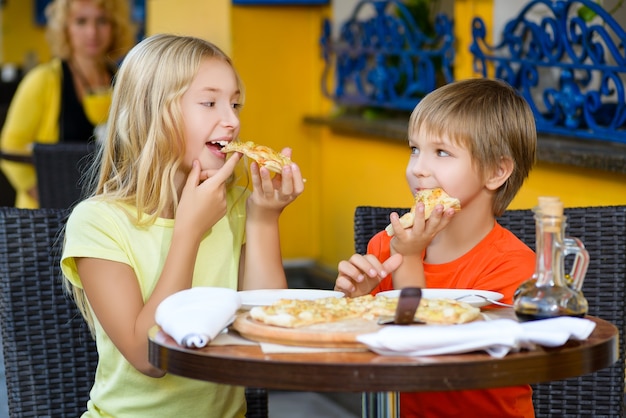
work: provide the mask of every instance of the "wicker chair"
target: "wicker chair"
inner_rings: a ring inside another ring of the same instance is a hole
[[[91,162],[95,149],[95,143],[68,143],[46,144],[35,143],[33,150],[33,159],[37,176],[40,208],[69,208],[83,197],[82,177]]]
[[[72,301],[64,293],[59,265],[61,246],[60,232],[69,213],[68,209],[45,209],[31,210],[4,207],[0,209],[0,324],[6,376],[10,417],[79,417],[85,409],[93,382],[98,359],[95,344],[90,335],[85,322]],[[268,414],[268,395],[265,389],[247,388],[248,418],[266,418]]]
[[[246,418],[267,418],[269,415],[269,410],[268,393],[267,389],[263,388],[246,388],[245,393],[247,405],[247,411]]]
[[[598,207],[566,208],[567,224],[566,235],[581,238],[590,254],[590,263],[583,287],[583,291],[589,303],[589,314],[612,322],[619,330],[619,359],[613,366],[580,377],[557,381],[533,384],[533,400],[537,417],[566,417],[581,416],[624,417],[624,405],[625,337],[626,313],[626,206],[604,206]],[[393,211],[403,214],[409,208],[392,208],[361,206],[356,208],[354,219],[355,245],[356,252],[365,254],[369,239],[389,223],[389,214]],[[531,210],[509,210],[498,220],[500,224],[514,233],[532,249],[535,244],[535,223]]]
[[[13,208],[0,208],[0,317],[10,417],[78,417],[85,410],[97,363],[97,354],[95,346],[84,321],[74,304],[65,294],[60,279],[60,244],[59,233],[68,211],[47,209],[32,211]]]

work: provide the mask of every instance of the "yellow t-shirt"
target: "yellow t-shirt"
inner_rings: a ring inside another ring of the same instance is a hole
[[[117,417],[148,418],[197,417],[208,418],[243,417],[246,412],[244,388],[217,384],[190,379],[168,374],[161,378],[151,378],[137,371],[122,355],[107,336],[98,321],[94,317],[99,361],[87,411],[82,417]],[[89,257],[105,259],[127,264],[132,267],[136,275],[144,300],[148,298],[157,282],[169,249],[175,220],[158,218],[154,225],[144,228],[136,227],[121,207],[101,200],[89,199],[78,204],[68,220],[65,233],[65,241],[61,264],[63,273],[74,286],[82,287],[76,268],[74,257]],[[228,192],[229,213],[217,223],[201,242],[195,267],[193,281],[193,286],[216,286],[236,289],[241,248],[245,239],[245,204],[248,193],[239,187]]]

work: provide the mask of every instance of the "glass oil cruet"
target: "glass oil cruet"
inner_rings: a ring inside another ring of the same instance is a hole
[[[515,294],[514,299],[514,308],[519,319],[524,320],[542,319],[559,316],[573,316],[582,317],[587,313],[588,303],[581,291],[589,260],[589,255],[580,239],[569,237],[565,238],[566,218],[563,213],[563,205],[559,198],[553,197],[540,197],[538,206],[534,209],[536,228],[536,270],[531,279],[523,283]],[[568,280],[565,273],[564,258],[568,255],[574,255],[575,259]]]

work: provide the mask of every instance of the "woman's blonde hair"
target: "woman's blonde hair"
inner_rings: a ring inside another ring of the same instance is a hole
[[[71,47],[67,29],[69,9],[73,2],[82,1],[89,1],[106,11],[111,20],[113,32],[112,42],[107,53],[107,57],[115,62],[124,56],[135,43],[135,35],[136,29],[132,22],[130,12],[128,0],[54,0],[45,8],[45,14],[47,19],[46,36],[53,56],[63,59],[69,58],[71,54]]]
[[[448,84],[432,92],[419,102],[411,115],[409,123],[409,136],[423,134],[440,137],[445,135],[452,141],[467,148],[478,170],[483,176],[487,176],[497,168],[502,158],[509,158],[514,164],[513,172],[504,184],[496,191],[493,203],[493,214],[499,217],[506,209],[527,177],[535,161],[537,136],[534,116],[526,100],[514,89],[503,81],[490,79],[469,79]]]
[[[88,178],[92,183],[89,188],[93,197],[115,203],[124,203],[134,208],[135,212],[127,214],[138,227],[153,224],[160,214],[172,210],[175,217],[178,204],[178,193],[175,183],[175,176],[181,164],[185,151],[185,141],[183,127],[183,118],[180,102],[183,95],[189,88],[202,62],[207,59],[220,60],[229,64],[235,74],[243,103],[243,85],[229,57],[214,44],[198,38],[165,34],[158,34],[145,39],[139,43],[128,53],[115,77],[112,100],[104,141],[97,149],[97,154]],[[75,301],[91,327],[93,323],[88,305],[83,290],[73,286],[72,290]]]

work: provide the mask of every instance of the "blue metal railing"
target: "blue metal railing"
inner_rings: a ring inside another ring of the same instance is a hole
[[[401,110],[412,110],[422,97],[440,85],[453,81],[452,69],[454,57],[453,28],[451,20],[444,15],[438,15],[435,22],[435,35],[431,37],[420,30],[409,10],[400,0],[363,0],[358,3],[349,19],[342,24],[337,38],[332,38],[330,21],[326,20],[323,25],[321,43],[325,66],[322,78],[322,92],[337,104],[356,107],[372,107]]]
[[[473,22],[473,42],[470,49],[474,57],[475,69],[486,77],[492,68],[495,77],[503,79],[518,89],[530,104],[535,115],[539,132],[590,139],[597,139],[626,143],[626,112],[624,82],[626,78],[626,33],[607,11],[592,0],[535,0],[528,3],[517,16],[506,24],[501,41],[494,45],[486,43],[487,28],[482,19],[477,17]],[[578,15],[578,11],[583,6],[592,11],[595,17],[589,22]]]
[[[626,110],[624,85],[626,80],[626,32],[605,9],[592,0],[530,0],[517,16],[508,21],[498,44],[489,44],[486,40],[488,30],[480,16],[473,19],[471,52],[474,57],[474,68],[484,76],[492,76],[505,80],[519,90],[529,103],[535,115],[539,132],[578,138],[626,143]],[[401,0],[361,0],[348,19],[342,23],[337,37],[332,37],[330,21],[324,21],[321,42],[325,64],[322,80],[322,93],[341,106],[351,108],[366,107],[407,111],[412,110],[422,97],[440,85],[453,81],[454,47],[453,23],[444,15],[438,15],[435,22],[435,35],[429,36],[419,29],[411,13]],[[578,12],[583,6],[595,16],[590,21],[579,16]]]

